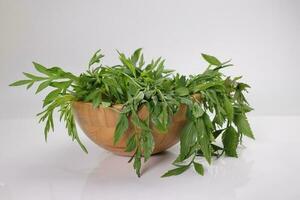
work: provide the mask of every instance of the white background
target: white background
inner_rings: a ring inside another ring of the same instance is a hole
[[[210,0],[181,1],[169,0],[68,0],[0,0],[0,200],[41,200],[144,199],[222,199],[226,200],[241,199],[300,199],[299,182],[300,178],[299,173],[300,165],[299,156],[300,136],[299,132],[300,112],[300,68],[299,63],[300,41],[300,0],[251,0],[247,1],[239,0],[216,1]],[[245,140],[246,147],[239,147],[239,159],[224,157],[216,161],[210,166],[205,165],[205,177],[198,176],[191,170],[180,176],[167,179],[158,178],[171,167],[171,162],[175,159],[178,145],[166,153],[151,158],[143,168],[143,176],[139,180],[135,175],[131,165],[127,165],[127,158],[116,156],[97,147],[80,132],[81,137],[90,154],[85,155],[76,144],[70,140],[62,124],[58,124],[46,145],[44,141],[42,125],[38,125],[35,116],[41,109],[43,93],[35,97],[34,90],[27,91],[23,88],[11,88],[7,86],[12,82],[23,77],[22,72],[34,72],[31,62],[36,61],[49,67],[57,65],[77,74],[85,70],[90,56],[100,47],[105,54],[104,62],[109,65],[118,63],[116,49],[129,53],[140,47],[143,47],[146,58],[165,57],[167,66],[185,74],[192,74],[202,72],[206,66],[200,58],[201,53],[213,54],[222,61],[231,58],[236,67],[225,70],[226,75],[244,75],[244,80],[252,86],[248,98],[255,110],[249,118],[256,137],[255,141]]]
[[[200,73],[205,67],[204,63],[200,58],[200,53],[206,53],[214,55],[222,60],[231,58],[236,67],[225,71],[229,75],[243,75],[245,81],[252,86],[249,96],[250,101],[255,109],[254,115],[291,115],[300,114],[300,93],[300,69],[299,64],[300,36],[300,1],[294,0],[285,0],[217,1],[196,1],[153,0],[149,1],[141,0],[112,1],[96,0],[81,1],[77,0],[67,1],[0,0],[0,82],[1,94],[0,103],[1,109],[0,118],[5,118],[31,116],[40,111],[42,95],[37,97],[33,95],[34,91],[27,91],[23,88],[14,89],[7,86],[11,82],[22,78],[21,72],[34,72],[31,61],[36,61],[50,67],[56,65],[64,68],[75,73],[79,73],[86,69],[87,62],[94,51],[101,48],[106,55],[104,62],[108,64],[118,64],[116,49],[129,53],[139,47],[144,48],[145,56],[149,59],[161,56],[167,59],[167,66],[185,74]]]

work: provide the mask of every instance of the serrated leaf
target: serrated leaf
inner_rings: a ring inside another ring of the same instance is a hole
[[[210,165],[211,162],[211,154],[210,139],[210,135],[207,131],[207,129],[205,125],[204,121],[202,118],[198,118],[195,122],[197,134],[197,139],[200,145],[200,148],[203,153],[203,154],[205,158]]]
[[[204,174],[204,170],[203,165],[199,163],[193,162],[194,168],[197,173],[203,176]]]
[[[224,108],[226,112],[227,116],[229,122],[232,122],[234,117],[234,110],[232,104],[228,98],[226,96],[224,99]]]
[[[186,171],[189,167],[188,164],[187,166],[183,166],[170,170],[161,176],[162,178],[164,177],[175,176],[181,174]]]
[[[116,127],[114,135],[114,144],[116,144],[120,139],[128,128],[129,126],[128,119],[126,115],[127,114],[121,113],[119,116]]]
[[[135,134],[133,134],[133,136],[132,134],[128,140],[127,139],[126,147],[125,151],[127,152],[131,152],[136,149],[136,143]]]
[[[149,131],[142,131],[142,146],[144,158],[145,163],[148,159],[149,159],[153,151],[154,147],[154,139],[152,133]]]
[[[246,116],[245,114],[236,114],[234,117],[234,122],[238,129],[238,131],[239,133],[244,135],[253,139],[255,139],[252,131]]]
[[[131,116],[131,120],[133,124],[137,127],[142,128],[140,129],[151,131],[151,130],[145,122],[139,118],[137,114],[134,112],[133,112]]]
[[[222,136],[222,140],[224,148],[225,154],[228,156],[233,157],[237,157],[237,153],[236,150],[238,145],[239,139],[239,138],[238,134],[234,128],[230,126],[225,131]]]
[[[196,133],[197,132],[193,122],[190,121],[189,123],[188,121],[182,132],[180,136],[180,156],[182,160],[184,159],[189,152],[191,146],[195,143]]]

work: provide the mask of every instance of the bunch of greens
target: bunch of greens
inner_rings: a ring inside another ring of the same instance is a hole
[[[193,165],[196,172],[203,176],[203,165],[195,160],[199,156],[203,156],[209,164],[213,157],[220,157],[224,152],[226,156],[237,157],[237,148],[243,136],[254,138],[245,113],[252,110],[243,94],[250,86],[239,81],[241,77],[231,78],[224,75],[219,71],[224,68],[232,66],[229,61],[221,62],[213,56],[202,54],[203,59],[208,62],[208,67],[203,73],[186,77],[166,68],[163,59],[157,58],[146,65],[141,49],[137,49],[131,56],[127,57],[122,53],[118,52],[121,63],[114,66],[106,66],[101,63],[102,54],[99,49],[90,60],[87,71],[77,76],[58,67],[47,68],[37,63],[33,62],[34,67],[41,75],[36,75],[28,73],[24,73],[27,79],[14,82],[10,86],[17,86],[26,85],[28,90],[33,84],[38,84],[36,94],[47,88],[53,88],[45,97],[43,101],[43,111],[38,114],[40,121],[45,123],[44,133],[46,141],[50,130],[54,131],[53,113],[56,109],[60,115],[60,120],[64,121],[70,137],[78,142],[83,151],[87,152],[86,148],[79,139],[71,107],[73,101],[91,102],[95,108],[100,106],[109,107],[114,104],[123,104],[115,130],[114,144],[118,143],[129,126],[129,116],[131,116],[131,121],[136,128],[134,134],[127,140],[126,152],[135,152],[129,161],[133,161],[133,166],[138,176],[140,176],[142,157],[145,163],[150,157],[155,146],[151,127],[153,126],[163,134],[168,130],[172,117],[179,109],[180,105],[187,105],[187,122],[181,134],[180,141],[180,152],[173,164],[175,168],[165,173],[162,177],[181,174]],[[145,118],[141,119],[138,114],[143,105],[147,107],[149,115]]]

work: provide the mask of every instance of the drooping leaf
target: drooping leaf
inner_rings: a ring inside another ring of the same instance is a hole
[[[236,114],[234,117],[234,122],[238,129],[238,132],[244,135],[253,139],[254,139],[254,136],[249,124],[249,123],[246,116],[243,114]]]
[[[229,122],[232,122],[233,120],[234,114],[234,110],[232,104],[227,97],[225,98],[224,99],[224,108],[226,112],[228,119]]]
[[[136,149],[136,141],[135,134],[131,135],[131,136],[127,141],[126,147],[125,151],[127,152],[131,152]]]
[[[182,131],[180,138],[180,156],[182,160],[184,159],[189,152],[191,146],[195,143],[196,133],[196,128],[193,122],[187,122],[187,123],[183,130]]]
[[[189,165],[185,166],[183,166],[170,170],[161,176],[161,177],[165,177],[174,176],[181,174],[186,171],[189,167]]]
[[[236,157],[237,157],[237,153],[236,150],[238,145],[239,139],[239,138],[238,134],[234,128],[230,126],[225,131],[222,136],[222,140],[224,148],[225,153],[227,156]]]
[[[203,176],[204,174],[204,169],[202,164],[195,162],[193,162],[194,168],[197,173]]]
[[[202,118],[198,118],[195,122],[196,129],[197,133],[197,139],[200,145],[200,148],[203,153],[204,156],[209,164],[211,163],[211,153],[210,140],[210,136],[206,127],[203,119]]]
[[[59,112],[60,120],[65,123],[69,136],[80,145],[83,151],[87,152],[78,135],[72,111],[72,101],[79,101],[91,102],[95,109],[99,106],[107,107],[116,104],[123,104],[124,108],[120,112],[120,117],[116,125],[114,141],[116,144],[128,129],[130,120],[134,126],[126,145],[126,151],[133,152],[133,166],[138,176],[141,176],[141,156],[147,161],[151,155],[155,144],[152,133],[153,129],[164,134],[168,133],[169,127],[173,123],[182,123],[178,111],[186,111],[186,125],[180,137],[180,154],[174,163],[177,168],[170,171],[167,175],[183,173],[192,163],[198,174],[203,174],[203,166],[195,161],[195,156],[203,156],[210,164],[212,156],[220,156],[225,151],[226,155],[235,156],[236,137],[230,129],[224,128],[227,121],[227,127],[232,125],[232,121],[237,127],[237,138],[241,139],[242,135],[253,136],[245,114],[252,110],[246,99],[245,93],[250,86],[237,81],[241,78],[230,78],[221,73],[221,69],[231,66],[230,61],[221,62],[213,56],[203,54],[204,59],[209,63],[209,67],[202,73],[185,76],[178,74],[170,75],[173,71],[165,68],[165,63],[163,58],[153,59],[150,64],[145,62],[141,49],[137,49],[131,56],[126,57],[123,53],[119,53],[121,64],[111,66],[101,65],[91,69],[92,64],[100,63],[102,56],[98,50],[89,63],[89,70],[77,76],[58,67],[47,68],[40,64],[34,63],[35,69],[43,75],[37,75],[29,73],[23,73],[30,80],[21,80],[10,85],[24,85],[28,88],[35,84],[39,83],[38,92],[48,87],[55,87],[46,96],[44,100],[44,110],[39,114],[40,122],[45,122],[44,131],[46,140],[49,132],[54,129],[53,115],[55,110]],[[223,135],[224,148],[217,145],[216,137]],[[139,111],[145,105],[148,110],[147,116],[143,116]],[[200,94],[200,99],[192,97]]]
[[[128,128],[129,127],[128,120],[128,119],[126,115],[127,114],[121,113],[119,116],[117,123],[115,132],[114,137],[114,144],[116,144],[121,138],[125,132]]]
[[[137,175],[139,178],[141,175],[141,152],[140,148],[137,148],[134,158],[134,163],[133,165]]]
[[[142,146],[144,158],[145,163],[148,159],[149,159],[153,151],[154,147],[154,139],[151,132],[149,131],[142,131]]]
[[[144,130],[151,131],[151,130],[145,122],[139,118],[137,114],[134,112],[133,112],[131,116],[131,120],[132,122],[135,126],[140,128]]]

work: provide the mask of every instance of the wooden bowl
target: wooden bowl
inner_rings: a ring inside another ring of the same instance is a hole
[[[103,148],[116,154],[125,156],[129,156],[133,155],[133,152],[125,152],[126,142],[129,137],[133,131],[133,126],[129,119],[129,127],[124,135],[116,145],[113,144],[114,134],[116,125],[118,118],[122,105],[115,105],[111,107],[105,108],[100,106],[99,108],[94,108],[91,103],[81,102],[74,102],[72,105],[73,112],[76,120],[83,131],[92,141]],[[186,122],[186,105],[181,105],[178,112],[172,117],[172,121],[167,132],[161,133],[153,127],[152,132],[154,139],[155,143],[155,147],[153,153],[154,154],[164,151],[174,145],[179,141],[180,134]],[[143,119],[143,116],[148,116],[148,111],[146,107],[144,107],[139,111],[138,115]]]

